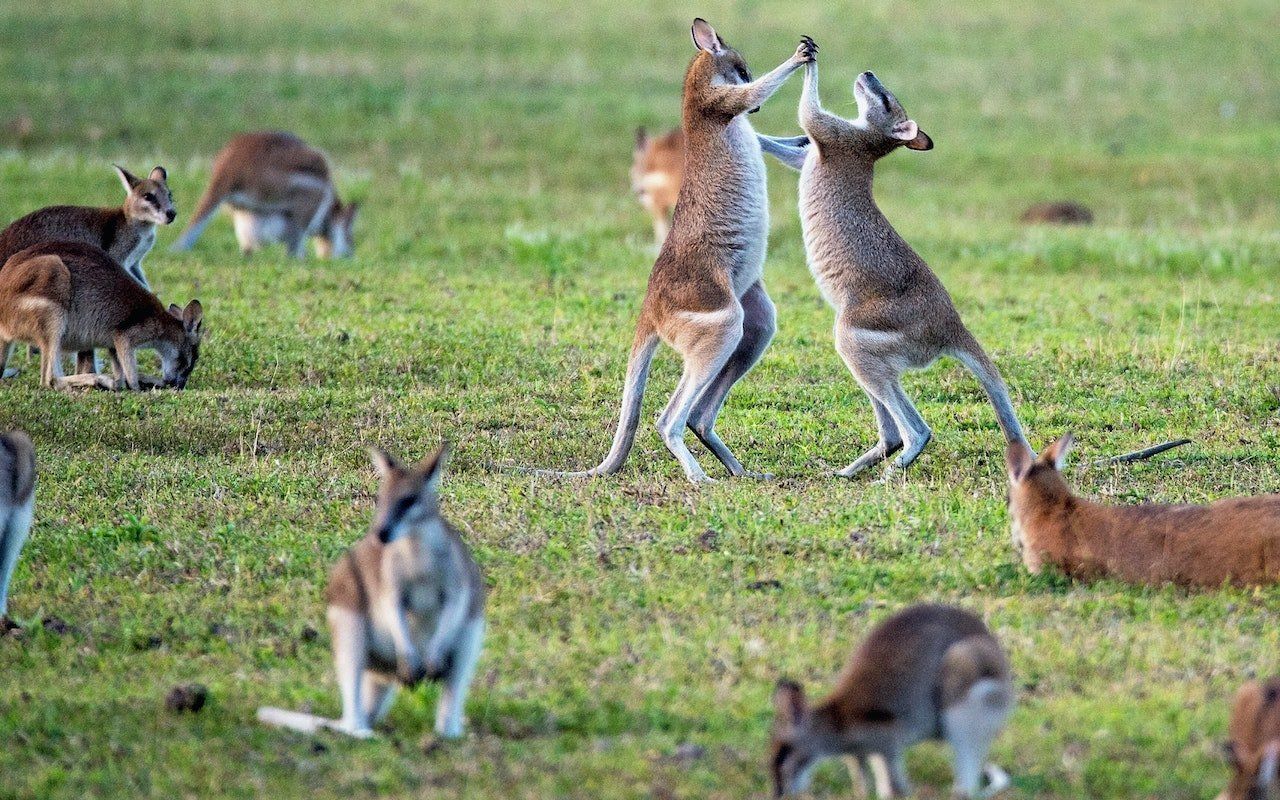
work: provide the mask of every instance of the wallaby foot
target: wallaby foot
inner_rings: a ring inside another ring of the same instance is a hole
[[[903,445],[901,441],[887,442],[882,439],[874,446],[844,468],[836,472],[836,476],[850,478],[882,462],[893,454],[902,449]]]
[[[0,376],[0,379],[10,379],[14,378],[20,374],[20,369],[16,368],[6,368]]]
[[[985,798],[990,798],[1004,791],[1010,787],[1012,783],[1009,775],[1000,767],[993,763],[989,763],[985,769],[985,773],[988,784],[980,793],[980,797]]]
[[[932,435],[932,431],[926,428],[920,438],[915,441],[906,443],[902,453],[899,457],[892,462],[894,468],[901,470],[907,468],[916,460],[927,444],[931,441]]]

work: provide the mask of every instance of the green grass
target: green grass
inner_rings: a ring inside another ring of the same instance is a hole
[[[209,338],[186,393],[63,395],[37,390],[32,369],[0,389],[0,427],[30,430],[41,458],[38,521],[16,576],[11,612],[27,623],[57,614],[74,629],[0,642],[0,797],[282,797],[739,798],[764,795],[769,690],[783,673],[822,691],[868,626],[911,601],[941,599],[981,611],[1013,654],[1021,703],[993,756],[1015,776],[1015,797],[1191,800],[1215,795],[1227,774],[1218,754],[1230,694],[1245,677],[1280,670],[1280,597],[1272,590],[1193,593],[1028,577],[1009,546],[1000,437],[976,382],[949,361],[908,381],[936,438],[906,478],[884,486],[827,477],[872,441],[871,412],[830,345],[831,318],[804,268],[792,173],[770,166],[774,222],[766,280],[779,309],[780,333],[758,368],[731,396],[720,431],[749,466],[778,474],[777,481],[689,487],[649,423],[675,382],[675,359],[658,359],[634,456],[621,476],[585,484],[496,473],[490,465],[589,466],[608,448],[633,321],[650,264],[648,222],[626,190],[632,128],[675,124],[691,14],[708,16],[760,73],[788,56],[802,32],[819,39],[827,105],[851,110],[850,80],[872,67],[938,143],[931,154],[898,153],[883,164],[877,192],[888,215],[943,277],[970,325],[999,362],[1036,444],[1071,429],[1082,442],[1071,477],[1082,492],[1116,501],[1188,501],[1279,490],[1280,98],[1280,14],[1272,1],[1035,4],[710,2],[703,5],[511,2],[480,9],[440,0],[144,2],[0,3],[0,219],[54,202],[115,203],[119,187],[107,164],[168,166],[184,223],[219,145],[234,131],[289,127],[331,153],[343,193],[366,202],[353,261],[289,263],[278,250],[244,261],[220,218],[191,255],[169,256],[167,229],[145,267],[165,302],[202,298]],[[489,638],[469,709],[472,737],[424,756],[434,693],[403,694],[376,742],[293,736],[253,722],[258,704],[338,711],[326,638],[301,635],[323,625],[322,585],[328,565],[368,524],[375,481],[363,450],[375,443],[418,458],[446,437],[457,443],[444,506],[472,542],[490,585]],[[1027,203],[1063,197],[1090,204],[1101,224],[1084,230],[1025,229],[1013,221]],[[1195,446],[1132,468],[1091,466],[1094,458],[1185,435]],[[208,684],[212,702],[196,717],[167,714],[163,694],[182,680]],[[944,750],[922,746],[910,763],[924,794],[950,782]],[[766,132],[793,133],[796,79],[753,120]],[[819,773],[818,796],[848,795],[848,778],[834,766]],[[706,748],[700,759],[675,758],[682,742]]]

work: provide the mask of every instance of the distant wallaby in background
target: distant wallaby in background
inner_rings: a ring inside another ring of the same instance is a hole
[[[1013,540],[1028,570],[1036,574],[1048,564],[1075,578],[1086,579],[1109,576],[1133,583],[1150,584],[1172,583],[1205,587],[1274,583],[1280,576],[1280,510],[1280,495],[1227,499],[1206,506],[1145,504],[1130,506],[1105,506],[1074,495],[1060,472],[1074,439],[1068,433],[1049,446],[1038,459],[1025,444],[1011,443],[1007,455],[1010,484],[1009,503]]]
[[[36,469],[34,447],[29,437],[21,430],[0,434],[0,636],[15,626],[7,616],[10,582],[20,553],[29,533],[34,513],[34,493],[36,478]]]
[[[1236,694],[1229,724],[1229,739],[1226,745],[1226,754],[1233,770],[1233,775],[1227,789],[1219,796],[1218,800],[1274,800],[1280,796],[1280,678],[1272,678],[1264,682],[1255,680],[1247,682]]]
[[[359,204],[344,204],[337,195],[325,155],[289,132],[254,132],[235,136],[215,157],[210,182],[198,203],[191,221],[173,249],[186,251],[192,247],[221,204],[230,205],[241,253],[248,254],[271,242],[283,242],[292,258],[305,258],[307,239],[315,237],[318,257],[348,257],[353,251],[353,227]]]
[[[444,447],[417,467],[406,467],[386,452],[374,451],[373,460],[381,476],[374,521],[370,532],[341,558],[331,571],[326,595],[334,658],[343,707],[340,721],[274,708],[259,709],[260,721],[310,733],[322,727],[365,738],[391,705],[397,685],[413,686],[425,679],[443,683],[434,730],[446,739],[462,736],[465,700],[481,650],[484,631],[484,585],[478,568],[461,536],[439,513],[439,486],[445,459]]]
[[[157,225],[168,225],[175,219],[176,213],[164,168],[157,165],[145,179],[139,179],[123,168],[115,165],[115,170],[126,192],[126,199],[121,207],[50,206],[33,212],[13,222],[0,233],[0,268],[13,254],[34,245],[52,241],[74,241],[94,245],[109,253],[142,286],[150,288],[141,264],[154,245]],[[90,373],[98,370],[92,353],[85,350],[77,355],[78,373]]]
[[[197,299],[181,310],[175,304],[166,309],[153,294],[137,282],[105,251],[92,245],[75,242],[51,242],[30,247],[12,256],[0,270],[0,375],[4,369],[14,341],[23,341],[41,348],[41,385],[62,389],[87,386],[116,389],[119,382],[133,391],[141,388],[135,352],[140,348],[156,350],[162,362],[164,386],[184,388],[198,358],[202,334],[203,310]],[[97,347],[111,350],[116,380],[101,375],[82,374],[67,378],[62,376],[61,355],[64,349],[89,351]]]
[[[644,127],[637,129],[631,172],[631,186],[641,203],[652,217],[656,244],[661,246],[670,228],[670,219],[676,203],[682,180],[684,155],[684,136],[682,130],[678,128],[660,136],[650,136]]]
[[[929,739],[945,740],[954,752],[954,798],[990,797],[1009,785],[1009,778],[997,765],[985,763],[989,747],[1006,723],[1015,701],[1008,659],[981,619],[963,610],[941,605],[916,605],[895,614],[876,627],[854,653],[829,696],[811,707],[800,684],[780,680],[774,693],[775,716],[768,763],[775,797],[806,791],[815,765],[828,757],[847,756],[855,785],[860,776],[852,773],[856,766],[869,792],[874,785],[878,798],[901,797],[912,793],[905,769],[905,753],[912,744]],[[984,772],[988,779],[985,789],[981,787]]]
[[[673,347],[684,359],[684,373],[657,425],[663,440],[692,482],[709,480],[683,441],[686,424],[734,476],[760,476],[746,470],[714,431],[714,423],[731,388],[759,359],[775,332],[775,311],[761,281],[768,236],[766,177],[762,154],[767,138],[758,136],[746,118],[780,88],[788,76],[813,57],[815,46],[806,36],[790,59],[754,82],[743,59],[701,18],[692,25],[693,40],[698,52],[687,70],[684,84],[682,126],[685,142],[684,175],[671,229],[662,246],[650,277],[628,364],[619,422],[609,454],[593,469],[566,475],[589,476],[615,473],[622,468],[633,442],[650,365],[660,339]]]
[[[860,74],[853,88],[860,116],[852,121],[824,111],[819,100],[817,63],[807,64],[798,119],[811,142],[800,178],[800,213],[808,264],[824,296],[836,311],[835,339],[838,352],[871,401],[879,434],[877,444],[837,473],[850,477],[902,450],[893,466],[904,468],[913,463],[932,436],[930,429],[903,389],[900,379],[905,370],[925,368],[942,355],[954,356],[978,377],[994,408],[1007,442],[1026,442],[1001,375],[962,321],[940,280],[883,215],[871,195],[875,161],[904,146],[915,151],[932,149],[932,142],[870,71]]]

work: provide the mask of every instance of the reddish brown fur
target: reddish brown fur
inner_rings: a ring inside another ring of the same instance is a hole
[[[1280,676],[1263,682],[1251,681],[1242,686],[1235,697],[1230,720],[1227,753],[1234,774],[1219,800],[1253,800],[1264,797],[1264,786],[1269,782],[1273,791],[1278,777],[1275,773],[1277,757],[1280,757]],[[1267,770],[1260,769],[1267,761]]]
[[[642,128],[638,131],[631,172],[632,188],[653,220],[656,242],[661,245],[669,230],[669,222],[677,200],[683,177],[684,157],[684,133],[678,128],[663,135],[654,137],[648,136]]]
[[[1020,217],[1021,222],[1032,224],[1040,224],[1085,225],[1092,224],[1094,217],[1091,211],[1081,204],[1069,201],[1036,203],[1024,211]]]
[[[1008,457],[1011,477],[1010,506],[1015,542],[1021,542],[1023,563],[1035,574],[1048,564],[1075,578],[1086,579],[1108,576],[1135,583],[1152,584],[1170,583],[1206,587],[1273,583],[1280,578],[1280,495],[1225,499],[1206,506],[1149,504],[1118,507],[1106,506],[1074,495],[1055,465],[1070,445],[1069,437],[1062,438],[1034,460],[1022,444],[1010,445]]]

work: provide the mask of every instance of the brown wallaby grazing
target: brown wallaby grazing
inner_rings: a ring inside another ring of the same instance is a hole
[[[703,19],[695,19],[691,32],[697,51],[684,80],[682,126],[685,142],[684,176],[674,214],[673,227],[663,243],[650,277],[628,363],[619,422],[608,456],[594,469],[564,475],[591,476],[616,473],[624,464],[633,442],[650,365],[660,339],[674,348],[683,358],[685,372],[657,424],[663,440],[692,482],[709,480],[684,443],[686,424],[734,476],[759,475],[747,471],[714,431],[714,424],[730,388],[757,362],[775,332],[775,311],[762,283],[768,231],[766,180],[761,141],[746,118],[780,88],[790,74],[812,58],[816,47],[806,36],[790,59],[754,82],[743,59]]]
[[[884,216],[871,195],[875,162],[900,147],[928,151],[934,144],[871,71],[860,74],[853,88],[860,116],[851,121],[824,111],[819,100],[817,61],[807,63],[798,120],[811,141],[799,180],[800,212],[808,265],[828,303],[836,310],[835,339],[837,351],[870,399],[879,432],[877,444],[837,473],[849,477],[903,450],[892,466],[904,468],[911,464],[930,440],[932,432],[903,389],[900,378],[907,369],[923,369],[945,354],[959,359],[978,378],[991,401],[1007,442],[1026,442],[1001,375],[962,321],[941,281]]]
[[[317,253],[321,258],[350,256],[353,248],[352,231],[359,204],[343,204],[336,194],[326,156],[291,133],[269,131],[240,134],[229,141],[214,159],[210,182],[197,205],[190,223],[172,249],[189,251],[222,203],[231,206],[236,234],[242,253],[248,254],[269,243],[282,241],[293,258],[305,258],[307,238],[315,237]]]
[[[36,468],[34,446],[25,432],[13,431],[0,435],[0,636],[17,627],[7,616],[10,582],[20,553],[29,533],[34,513],[34,492],[36,480]]]
[[[1069,201],[1039,203],[1032,205],[1020,215],[1020,222],[1035,224],[1088,225],[1093,223],[1094,217],[1091,211],[1086,207],[1078,203]]]
[[[446,456],[443,448],[416,467],[407,467],[385,452],[375,450],[372,457],[381,477],[373,524],[368,534],[339,559],[331,571],[326,594],[335,665],[344,711],[340,721],[268,707],[258,711],[260,721],[310,733],[322,727],[365,738],[390,707],[398,683],[411,687],[424,679],[443,682],[434,729],[445,739],[462,736],[465,699],[482,646],[484,630],[484,585],[478,568],[461,536],[439,513],[439,484]]]
[[[946,740],[954,754],[954,796],[959,798],[990,797],[1010,785],[1008,775],[996,765],[985,763],[990,745],[1006,723],[1015,701],[1008,658],[980,618],[955,607],[923,604],[896,613],[876,627],[853,654],[828,697],[811,707],[800,684],[782,679],[774,691],[775,718],[771,736],[769,766],[775,797],[806,791],[815,765],[828,757],[845,757],[856,785],[860,774],[869,792],[873,784],[879,798],[902,797],[912,792],[905,771],[905,752],[911,745],[926,739]]]
[[[41,348],[41,385],[57,388],[84,386],[116,388],[119,381],[133,391],[142,388],[137,372],[136,349],[156,349],[163,365],[163,385],[180,389],[185,386],[198,358],[202,333],[203,310],[197,299],[181,310],[175,304],[166,309],[154,295],[137,282],[102,248],[78,242],[48,242],[19,251],[0,268],[0,375],[3,371],[14,341],[23,341]],[[92,373],[65,378],[62,374],[61,355],[64,349],[86,351],[101,347],[111,350],[116,380]]]
[[[670,228],[670,219],[676,203],[683,176],[684,146],[684,136],[682,130],[678,128],[660,136],[650,136],[644,127],[637,129],[631,172],[631,185],[640,202],[652,217],[656,243],[660,246],[665,239]]]
[[[1224,749],[1234,772],[1227,788],[1217,800],[1275,800],[1280,797],[1280,678],[1272,678],[1263,682],[1251,680],[1238,690],[1233,706],[1229,726],[1229,739]]]
[[[1028,570],[1035,574],[1048,565],[1080,580],[1108,576],[1135,583],[1148,584],[1172,583],[1204,587],[1272,583],[1280,578],[1280,495],[1225,499],[1207,506],[1146,504],[1130,506],[1105,506],[1075,495],[1060,473],[1073,440],[1069,433],[1050,445],[1038,459],[1024,443],[1011,443],[1006,456],[1010,481],[1009,503],[1013,540]]]

